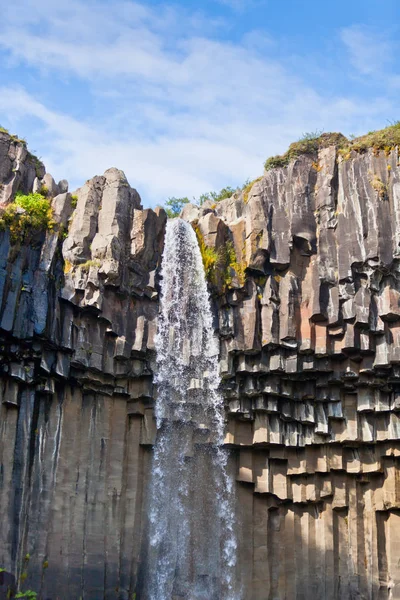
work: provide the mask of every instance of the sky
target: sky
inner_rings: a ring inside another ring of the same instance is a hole
[[[235,187],[262,174],[265,158],[283,152],[306,132],[339,130],[346,135],[360,135],[400,119],[400,0],[179,0],[173,1],[147,0],[0,0],[0,124],[27,141],[29,149],[41,158],[56,181],[66,177],[72,190],[114,165],[124,171],[131,185],[139,191],[144,207],[159,205],[172,196],[191,198],[227,186]]]

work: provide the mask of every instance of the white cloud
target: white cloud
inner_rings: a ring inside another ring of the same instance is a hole
[[[354,122],[361,124],[379,118],[392,105],[385,99],[366,99],[324,96],[267,54],[270,40],[259,32],[246,35],[242,43],[218,41],[211,35],[205,36],[203,31],[218,30],[219,21],[210,22],[200,13],[177,12],[171,7],[154,8],[131,2],[114,2],[112,9],[102,0],[34,0],[15,0],[2,16],[0,27],[0,45],[12,59],[15,69],[21,64],[30,68],[46,85],[56,86],[59,78],[67,76],[72,85],[84,84],[90,88],[75,100],[81,106],[87,105],[83,122],[54,107],[51,95],[43,90],[39,101],[37,94],[11,84],[4,84],[0,92],[0,108],[14,127],[30,119],[36,123],[27,137],[42,156],[50,172],[58,178],[68,177],[74,186],[114,165],[125,171],[131,184],[139,189],[145,204],[155,204],[172,195],[195,195],[227,185],[235,185],[261,173],[264,158],[281,150],[305,131],[327,128],[355,132]],[[104,110],[92,117],[90,102],[102,103]]]
[[[354,25],[342,29],[341,33],[341,37],[349,53],[349,57],[352,64],[362,75],[378,75],[385,71],[386,67],[390,62],[393,54],[393,44],[387,40],[384,35],[362,25]]]
[[[260,8],[262,6],[266,5],[266,0],[217,0],[218,4],[224,5],[230,8],[235,11],[242,12],[245,10]]]

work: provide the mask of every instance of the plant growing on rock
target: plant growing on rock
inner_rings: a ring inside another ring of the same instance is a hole
[[[192,224],[195,231],[197,238],[207,281],[214,286],[218,286],[223,291],[227,290],[232,284],[235,276],[242,287],[246,278],[245,272],[246,264],[244,260],[240,261],[237,260],[236,254],[232,241],[227,241],[222,247],[217,250],[206,245],[203,236],[197,223]]]
[[[369,132],[365,135],[355,138],[342,148],[340,149],[340,153],[346,158],[348,158],[351,151],[354,151],[358,153],[363,153],[372,148],[375,154],[383,150],[388,155],[393,148],[400,145],[400,120],[395,122],[383,129]]]
[[[319,150],[334,145],[338,147],[343,147],[348,142],[347,138],[340,133],[323,133],[319,131],[306,133],[296,142],[292,143],[286,153],[268,158],[265,163],[264,167],[266,171],[275,168],[287,166],[294,159],[302,155],[316,156]]]
[[[242,189],[244,203],[247,204],[249,197],[250,192],[254,184],[261,180],[262,178],[263,177],[259,177],[255,179],[250,181],[246,181]]]
[[[37,593],[31,590],[27,590],[23,592],[18,592],[15,596],[16,599],[35,600],[37,599]]]
[[[348,139],[340,133],[325,133],[315,132],[304,134],[304,136],[296,142],[292,143],[285,154],[273,156],[267,159],[264,166],[266,171],[276,168],[285,167],[293,160],[302,155],[316,156],[319,150],[331,146],[336,146],[340,155],[346,160],[351,157],[351,152],[363,153],[371,149],[376,154],[383,150],[387,155],[391,152],[393,148],[400,146],[400,121],[395,121],[387,127],[383,129],[369,132],[365,135],[357,137],[352,136]]]
[[[387,185],[383,182],[381,178],[376,175],[374,175],[371,181],[371,185],[376,192],[377,192],[378,196],[381,200],[386,200],[388,197],[388,189]]]
[[[89,271],[91,267],[95,267],[99,268],[101,265],[101,261],[98,259],[92,259],[88,260],[82,264],[79,265],[82,270],[82,271],[87,272]]]
[[[208,247],[205,243],[204,238],[197,223],[193,223],[192,225],[196,234],[200,251],[202,258],[206,278],[210,283],[215,284],[216,282],[216,268],[219,262],[220,258],[219,254],[214,248]]]
[[[13,202],[5,206],[0,216],[0,229],[3,230],[9,228],[11,235],[11,239],[15,242],[40,231],[52,230],[55,224],[52,218],[52,213],[50,201],[41,194],[37,193],[33,193],[25,195],[18,191]]]

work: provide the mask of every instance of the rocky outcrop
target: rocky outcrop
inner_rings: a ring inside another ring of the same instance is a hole
[[[0,129],[0,205],[7,204],[17,191],[20,190],[26,193],[32,190],[34,182],[36,178],[43,178],[45,174],[45,169],[43,163],[33,155],[28,152],[25,141],[10,135]]]
[[[199,209],[185,206],[184,218],[196,224],[205,245],[219,252],[231,243],[237,258],[231,269],[246,272],[245,285],[236,272],[213,295],[215,322],[221,341],[220,365],[227,416],[226,440],[237,462],[239,565],[245,600],[300,599],[400,598],[399,544],[400,522],[399,458],[400,454],[399,265],[400,172],[398,151],[354,154],[344,161],[333,147],[320,149],[318,157],[299,156],[286,167],[270,170],[244,194]],[[53,212],[59,228],[36,234],[30,243],[10,243],[8,231],[0,232],[0,510],[0,564],[12,577],[27,572],[26,587],[40,591],[44,598],[140,598],[142,544],[146,528],[146,492],[154,433],[153,406],[154,338],[158,312],[158,278],[166,217],[164,210],[141,209],[140,198],[120,170],[111,169],[87,182],[72,196],[66,184],[32,171],[25,146],[0,133],[3,151],[0,172],[8,203],[18,186],[26,192],[44,185],[51,191]],[[11,156],[19,155],[18,176],[13,176]]]
[[[53,216],[62,227],[58,231],[37,233],[28,245],[21,243],[11,245],[8,231],[0,232],[0,378],[0,439],[1,483],[0,566],[18,577],[27,572],[26,587],[39,591],[45,598],[129,598],[135,589],[139,561],[150,444],[155,436],[152,415],[154,340],[158,310],[155,272],[160,262],[166,216],[163,210],[142,210],[139,195],[130,187],[121,171],[110,169],[102,176],[93,178],[77,191],[76,208],[70,194],[51,185]],[[29,565],[23,558],[30,554]]]
[[[246,203],[240,194],[217,205],[214,212],[229,229],[239,261],[244,259],[248,274],[245,288],[227,293],[217,300],[221,335],[221,367],[228,413],[227,443],[238,450],[238,480],[243,529],[242,563],[246,589],[253,600],[272,598],[400,598],[399,544],[400,510],[399,458],[400,442],[398,331],[400,323],[399,262],[400,167],[398,151],[354,155],[348,160],[340,159],[334,146],[320,151],[317,159],[303,155],[284,168],[270,170],[252,186]],[[217,241],[204,236],[206,245]]]

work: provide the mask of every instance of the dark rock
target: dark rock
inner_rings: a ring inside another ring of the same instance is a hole
[[[246,197],[239,192],[215,205],[185,206],[182,217],[197,222],[206,245],[219,251],[230,241],[246,276],[245,284],[236,277],[229,286],[211,287],[215,321],[221,340],[220,369],[227,416],[226,445],[234,449],[238,500],[238,568],[243,574],[243,595],[251,599],[310,597],[321,598],[390,597],[400,584],[396,543],[399,533],[400,380],[399,217],[400,168],[397,148],[389,153],[369,151],[343,161],[335,146],[319,150],[319,156],[301,156],[284,168],[272,169],[252,185]],[[75,210],[65,180],[57,184],[27,152],[24,144],[0,133],[1,202],[8,202],[18,187],[27,192],[47,184],[57,227],[29,242],[10,243],[9,232],[0,232],[0,565],[13,575],[20,571],[25,555],[30,553],[27,586],[48,598],[128,598],[138,591],[145,600],[145,583],[138,574],[145,540],[151,451],[156,432],[153,411],[156,389],[153,378],[158,309],[159,274],[166,218],[164,209],[142,209],[139,196],[119,170],[111,169],[87,182],[77,191],[78,201]],[[198,379],[189,384],[195,394]]]

